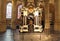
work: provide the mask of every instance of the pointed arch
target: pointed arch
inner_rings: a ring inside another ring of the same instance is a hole
[[[7,2],[6,9],[6,19],[11,19],[12,17],[12,3],[10,1],[8,4]]]

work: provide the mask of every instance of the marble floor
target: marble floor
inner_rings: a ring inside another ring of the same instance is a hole
[[[13,31],[11,29],[7,29],[6,32],[2,33],[0,33],[0,41],[14,41],[13,35]]]
[[[13,31],[14,30],[8,29],[7,29],[5,33],[0,33],[0,41],[60,41],[60,33],[56,33],[55,32],[53,33],[49,33],[51,32],[47,31],[40,33],[19,33],[18,29]]]

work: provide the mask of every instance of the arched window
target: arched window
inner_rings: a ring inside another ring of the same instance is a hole
[[[8,3],[6,9],[6,17],[7,19],[11,19],[12,17],[12,3]]]
[[[22,5],[19,5],[18,8],[18,14],[17,18],[19,19],[21,15],[21,11],[20,11],[22,7]]]

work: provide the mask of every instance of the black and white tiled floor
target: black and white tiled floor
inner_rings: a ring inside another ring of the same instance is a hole
[[[55,34],[49,33],[48,30],[46,34],[46,32],[40,33],[19,33],[19,31],[17,30],[13,31],[9,29],[6,29],[8,30],[4,33],[0,33],[0,41],[60,41],[60,33],[53,33]]]

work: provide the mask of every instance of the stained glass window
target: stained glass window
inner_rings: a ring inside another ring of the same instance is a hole
[[[18,14],[17,18],[19,19],[21,15],[21,11],[22,5],[19,5],[18,8]]]
[[[8,3],[6,9],[6,18],[11,19],[12,17],[12,3]]]

